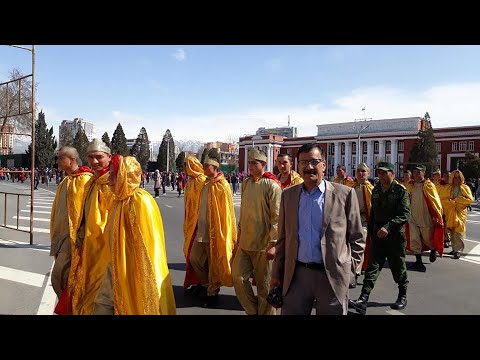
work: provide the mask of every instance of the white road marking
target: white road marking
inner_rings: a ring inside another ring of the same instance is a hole
[[[38,201],[39,200],[34,200],[34,205],[37,204],[47,205],[48,204],[53,205],[53,200],[51,201],[46,201],[42,200]],[[28,201],[27,204],[29,206],[31,202],[32,201]]]
[[[166,207],[171,208],[173,207],[169,205],[165,205]]]
[[[33,227],[33,232],[46,233],[50,233],[50,229],[40,228]],[[30,231],[30,227],[24,226],[19,226],[20,231],[21,230]],[[15,230],[16,228],[17,227],[13,228]]]
[[[32,212],[36,213],[43,214],[51,214],[51,211],[46,211],[35,210]],[[30,210],[20,210],[21,212],[25,212],[30,213]]]
[[[45,276],[40,274],[30,272],[11,268],[0,266],[0,278],[6,280],[12,281],[29,285],[37,287],[43,287],[44,279],[45,281]]]
[[[405,315],[405,314],[397,310],[391,309],[393,310],[388,310],[385,312],[391,315]]]
[[[49,247],[49,245],[35,244],[30,245],[30,243],[29,242],[25,242],[12,240],[8,240],[0,239],[0,244],[2,244],[13,247],[24,248],[28,248],[32,250],[47,252],[50,252]]]
[[[51,284],[51,279],[54,261],[50,270],[49,275],[47,282],[37,313],[37,315],[55,315],[53,312],[57,302],[57,296],[53,289],[53,287]]]
[[[479,243],[480,245],[480,241],[467,239],[463,239],[466,241],[477,243]]]
[[[45,206],[35,205],[34,203],[34,209],[37,208],[51,209],[53,207],[49,206]],[[30,208],[30,204],[28,204],[28,208]]]
[[[480,244],[478,244],[464,256],[460,257],[460,259],[464,260],[468,260],[476,262],[478,264],[480,264]]]
[[[50,222],[50,219],[44,218],[35,218],[34,216],[33,220],[35,221],[46,222]],[[23,216],[19,216],[18,219],[21,220],[29,220],[30,222],[30,217]],[[17,219],[17,216],[13,216],[12,219]]]

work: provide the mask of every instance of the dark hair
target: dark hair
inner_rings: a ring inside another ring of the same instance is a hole
[[[305,144],[300,147],[297,154],[297,160],[299,159],[299,155],[302,153],[306,153],[310,152],[313,148],[318,148],[320,152],[321,156],[321,157],[324,161],[324,152],[320,145],[316,143],[307,143],[309,144]]]
[[[289,160],[292,161],[292,157],[288,154],[284,153],[279,154],[277,155],[277,159],[280,157],[288,157]]]
[[[336,170],[340,169],[344,171],[346,171],[346,167],[343,165],[338,165],[336,169],[338,169]]]

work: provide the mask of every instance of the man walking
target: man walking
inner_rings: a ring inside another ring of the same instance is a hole
[[[266,300],[268,293],[273,259],[275,252],[275,244],[277,240],[278,214],[282,190],[278,179],[271,172],[265,172],[267,157],[264,152],[256,149],[251,149],[248,154],[248,164],[251,176],[242,181],[240,217],[237,233],[239,246],[233,261],[232,270],[233,281],[236,294],[240,303],[248,315],[275,315],[275,310]],[[255,296],[250,279],[253,274],[255,275],[257,290],[257,296]]]
[[[93,175],[91,171],[88,167],[78,165],[79,156],[77,150],[73,147],[65,146],[58,149],[57,163],[60,170],[65,171],[66,175],[58,187],[52,207],[50,225],[51,248],[50,255],[55,257],[55,261],[52,273],[52,285],[54,290],[59,298],[66,287],[70,270],[71,258],[71,249],[76,240],[78,228],[82,217],[81,211],[84,197],[85,185]]]
[[[407,303],[406,293],[408,284],[405,257],[405,251],[406,239],[404,226],[410,215],[410,205],[407,190],[394,179],[394,165],[387,162],[379,162],[377,169],[377,174],[380,182],[374,188],[372,192],[372,207],[368,230],[371,238],[370,254],[360,297],[356,300],[349,300],[349,306],[354,308],[359,314],[365,315],[367,308],[368,298],[383,267],[386,258],[395,281],[398,285],[399,290],[397,301],[390,308],[398,310],[404,309]]]
[[[323,180],[323,176],[326,166],[324,153],[317,143],[303,145],[299,150],[298,155],[299,170],[304,182],[284,190],[281,197],[278,239],[270,284],[271,289],[277,286],[281,287],[284,300],[281,315],[309,315],[315,303],[316,315],[346,315],[348,290],[352,265],[356,268],[360,263],[364,248],[364,242],[358,201],[354,190],[345,186]]]

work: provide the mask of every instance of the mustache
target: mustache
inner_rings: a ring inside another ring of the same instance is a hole
[[[314,169],[310,169],[312,170],[304,170],[304,174],[313,174],[313,175],[317,174],[317,171]]]

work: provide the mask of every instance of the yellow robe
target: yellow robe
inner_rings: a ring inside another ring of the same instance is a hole
[[[463,174],[459,171],[461,180],[459,197],[454,197],[453,190],[454,189],[453,180],[456,171],[453,171],[450,175],[449,182],[445,191],[447,195],[443,201],[446,220],[447,224],[446,223],[447,228],[454,229],[455,232],[460,233],[464,236],[466,232],[467,210],[467,206],[471,204],[474,200],[470,188],[465,183]]]
[[[331,182],[338,183],[342,184],[346,186],[353,187],[353,185],[355,182],[352,178],[348,176],[342,179],[337,176]]]
[[[304,181],[300,175],[296,172],[293,170],[291,170],[290,175],[290,181],[288,185],[284,186],[281,183],[281,187],[283,191],[284,189],[297,184],[303,183]],[[278,177],[280,181],[280,178],[281,174],[279,174]]]
[[[56,194],[58,194],[62,191],[63,187],[66,187],[67,199],[67,212],[69,227],[70,238],[72,247],[73,249],[77,234],[77,230],[80,224],[82,217],[82,210],[86,185],[93,175],[91,172],[80,172],[65,176],[58,186]],[[58,197],[56,195],[52,206],[50,224],[50,234],[52,239],[53,229],[53,225],[55,221],[55,209],[57,205],[57,201]]]
[[[209,266],[209,277],[210,283],[216,287],[227,286],[233,286],[233,282],[231,274],[231,264],[237,244],[236,221],[233,203],[233,199],[231,189],[223,174],[221,174],[214,179],[206,180],[211,182],[211,187],[208,194],[209,222],[210,226],[209,233],[209,245],[210,249]]]
[[[363,188],[363,193],[364,205],[366,216],[367,221],[368,223],[370,219],[371,209],[372,200],[371,202],[372,193],[374,186],[367,180],[364,187]],[[354,182],[347,182],[346,186],[347,186],[354,188],[361,185],[356,181],[352,181]]]
[[[204,174],[202,165],[198,159],[194,156],[189,156],[186,160],[186,172],[189,177],[184,195],[184,223],[183,227],[184,235],[184,245],[183,249],[185,257],[187,258],[190,247],[198,220],[200,199],[201,192],[204,186],[207,177]]]
[[[111,247],[112,278],[114,305],[115,315],[143,314],[147,315],[174,315],[177,311],[168,267],[162,218],[157,204],[150,194],[143,189],[139,187],[141,172],[141,167],[134,157],[128,156],[121,159],[114,189],[115,198],[106,230],[106,235]]]
[[[72,249],[72,257],[71,268],[69,278],[68,292],[71,302],[73,315],[88,315],[92,313],[94,301],[104,276],[109,260],[109,245],[107,239],[104,235],[105,228],[113,198],[113,194],[108,185],[108,172],[98,178],[92,177],[86,186],[85,195],[85,201],[89,204],[83,203],[82,214],[86,206],[88,213],[84,216],[85,226],[85,237],[81,248],[76,247]]]

